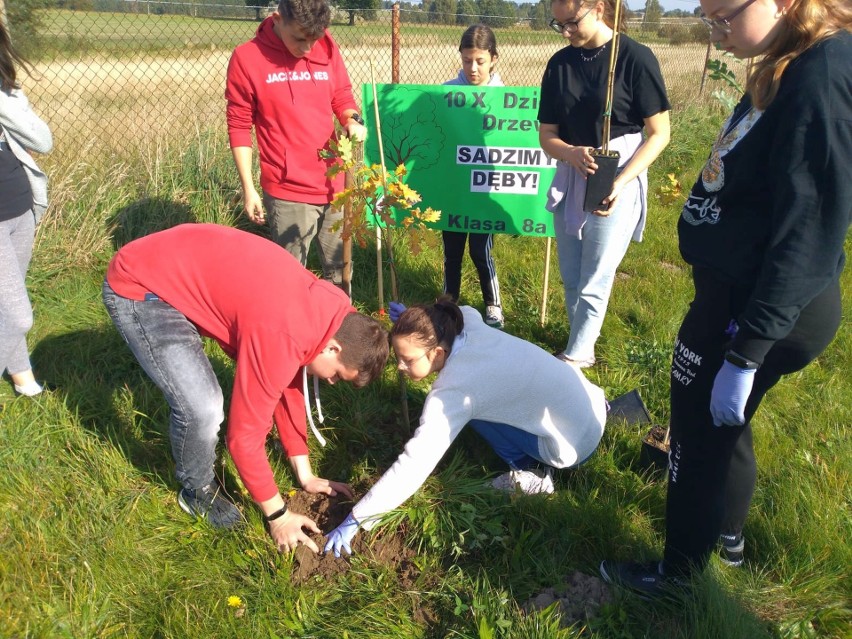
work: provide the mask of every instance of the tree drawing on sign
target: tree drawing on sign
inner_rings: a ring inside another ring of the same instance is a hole
[[[385,106],[382,124],[385,161],[389,167],[396,167],[401,165],[412,166],[412,170],[422,170],[436,164],[444,148],[446,137],[436,118],[437,107],[430,95],[415,89],[395,87],[392,93],[382,97]],[[409,105],[404,109],[393,109],[393,102]]]

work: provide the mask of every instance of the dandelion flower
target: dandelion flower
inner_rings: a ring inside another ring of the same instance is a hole
[[[238,596],[232,596],[234,595],[228,597],[227,603],[229,607],[238,608],[243,606],[243,600]]]

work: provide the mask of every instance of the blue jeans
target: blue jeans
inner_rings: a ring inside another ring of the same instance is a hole
[[[219,429],[224,419],[223,393],[209,361],[204,352],[201,337],[196,327],[180,312],[161,300],[138,301],[118,296],[105,280],[102,291],[104,304],[117,329],[146,373],[163,393],[171,409],[169,434],[176,467],[176,479],[187,489],[197,489],[208,485],[215,480],[214,467]]]
[[[538,448],[538,438],[534,435],[515,427],[502,423],[491,422],[482,420],[470,420],[469,425],[486,440],[500,458],[507,463],[512,470],[524,470],[533,466],[537,463],[545,463],[540,458]]]
[[[582,240],[567,234],[560,218],[555,221],[555,231],[560,272],[563,283],[570,333],[565,353],[571,359],[580,361],[594,358],[596,342],[600,334],[617,269],[627,250],[640,216],[640,190],[638,180],[632,180],[622,191],[611,214],[605,217],[588,214],[582,233]]]
[[[549,466],[548,462],[541,459],[538,447],[538,437],[528,432],[507,424],[478,420],[470,420],[469,425],[489,443],[497,455],[508,464],[512,470],[525,470],[539,463]],[[583,464],[591,457],[594,452],[569,468],[573,468]]]

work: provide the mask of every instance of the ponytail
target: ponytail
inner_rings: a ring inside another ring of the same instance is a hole
[[[428,348],[442,347],[446,353],[450,353],[455,339],[462,331],[464,327],[464,319],[461,310],[450,296],[442,296],[432,305],[415,305],[408,308],[400,315],[391,332],[391,338],[398,337],[412,337]]]

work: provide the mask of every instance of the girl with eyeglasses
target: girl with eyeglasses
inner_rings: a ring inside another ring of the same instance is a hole
[[[33,158],[31,152],[48,153],[53,147],[52,134],[47,124],[33,112],[19,82],[18,70],[30,71],[29,63],[13,48],[7,27],[0,19],[0,194],[0,327],[0,373],[5,371],[10,375],[16,394],[34,397],[44,389],[34,378],[25,337],[33,324],[33,313],[26,288],[25,280],[32,254],[35,229],[47,207],[47,179]]]
[[[400,505],[420,487],[467,424],[477,431],[511,469],[491,482],[494,488],[531,494],[553,492],[552,468],[578,467],[595,452],[603,433],[607,409],[603,390],[591,384],[577,368],[566,366],[537,346],[486,325],[477,310],[467,306],[459,307],[445,296],[432,305],[417,305],[405,310],[391,303],[391,319],[397,318],[390,336],[400,371],[416,382],[437,373],[423,407],[420,425],[395,463],[358,503],[344,522],[330,534],[325,550],[333,549],[337,557],[342,549],[351,553],[351,542],[360,526],[370,530],[382,516]]]
[[[842,318],[839,279],[845,263],[844,244],[852,216],[852,7],[844,0],[700,0],[704,19],[718,48],[741,58],[757,58],[743,97],[723,127],[684,206],[678,224],[680,251],[692,270],[695,293],[676,340],[671,372],[671,447],[666,519],[666,541],[663,561],[646,564],[601,563],[602,576],[648,594],[659,594],[669,585],[686,585],[689,577],[703,570],[716,546],[721,542],[721,560],[732,567],[743,563],[745,546],[743,530],[757,479],[751,420],[767,392],[784,376],[800,370],[821,354],[835,336]]]
[[[553,0],[551,25],[569,44],[550,58],[543,76],[538,117],[540,146],[552,157],[559,161],[546,206],[553,213],[560,271],[563,283],[570,333],[566,347],[556,355],[565,362],[584,368],[596,364],[595,345],[599,337],[616,273],[631,241],[642,240],[647,208],[647,169],[668,143],[670,134],[669,113],[670,107],[658,61],[649,48],[621,34],[615,71],[610,148],[620,152],[619,169],[611,193],[602,201],[600,210],[588,214],[583,208],[587,177],[599,168],[591,152],[601,147],[610,55],[614,31],[614,0]],[[617,29],[624,31],[623,19]]]

